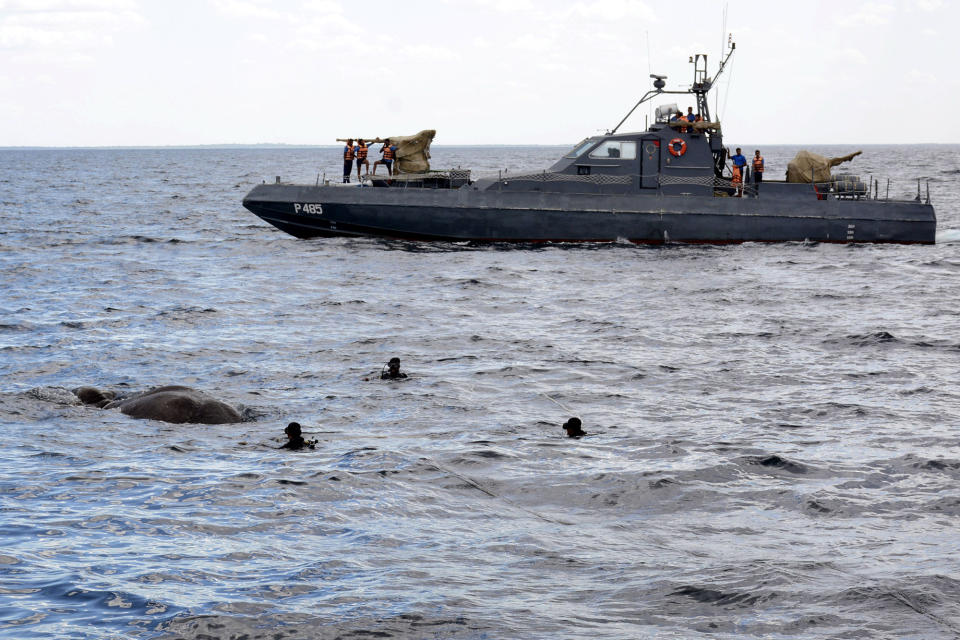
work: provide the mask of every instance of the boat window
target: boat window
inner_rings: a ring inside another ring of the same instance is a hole
[[[630,141],[608,140],[599,146],[590,153],[590,158],[615,159],[626,159],[631,160],[636,158],[636,141]]]
[[[578,144],[566,157],[570,158],[574,158],[579,156],[582,154],[590,147],[594,144],[595,140],[591,139],[586,139]]]

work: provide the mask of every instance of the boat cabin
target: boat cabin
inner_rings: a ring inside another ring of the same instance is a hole
[[[718,123],[702,123],[671,122],[669,118],[677,112],[675,103],[657,109],[657,118],[647,131],[596,136],[584,139],[547,170],[540,173],[508,176],[501,175],[499,179],[477,181],[475,186],[480,189],[620,194],[658,192],[664,195],[714,195],[715,178],[722,178],[721,171],[726,158]]]
[[[652,74],[653,86],[614,128],[606,134],[585,139],[547,170],[540,173],[508,176],[478,181],[472,186],[479,190],[541,191],[575,193],[689,195],[700,196],[731,195],[736,189],[723,174],[727,152],[723,146],[720,123],[711,121],[706,97],[715,80],[707,76],[707,55],[699,54],[690,58],[694,66],[694,81],[689,90],[666,91],[665,76]],[[676,103],[661,104],[656,110],[654,122],[644,132],[618,133],[620,127],[640,105],[655,97],[667,94],[685,95],[694,104],[703,121],[691,122],[675,117],[680,113]],[[729,51],[717,74],[722,72],[735,47],[732,43]]]

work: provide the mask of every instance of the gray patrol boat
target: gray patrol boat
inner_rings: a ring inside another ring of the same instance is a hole
[[[694,81],[689,90],[667,91],[664,76],[652,75],[654,85],[610,132],[585,139],[548,169],[540,172],[472,180],[468,170],[432,171],[373,178],[357,184],[296,185],[277,182],[257,185],[244,197],[243,206],[277,228],[298,237],[364,236],[433,241],[515,242],[608,242],[624,240],[639,244],[777,242],[793,241],[934,244],[937,220],[927,191],[922,199],[918,180],[915,200],[896,200],[882,194],[878,181],[864,182],[854,175],[832,175],[829,168],[849,158],[822,159],[821,167],[808,163],[784,180],[764,180],[759,185],[731,174],[719,123],[711,121],[707,95],[735,51],[732,43],[714,78],[708,77],[706,54],[694,58]],[[618,133],[619,128],[640,105],[665,94],[686,94],[695,99],[701,121],[676,120],[676,104],[658,106],[654,122],[644,132]]]

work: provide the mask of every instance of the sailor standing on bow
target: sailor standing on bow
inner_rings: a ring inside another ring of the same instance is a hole
[[[759,191],[759,187],[762,182],[764,167],[764,159],[760,154],[760,150],[755,150],[755,155],[752,161],[752,167],[753,181],[758,191]]]
[[[747,163],[746,159],[742,154],[741,148],[737,148],[735,155],[731,156],[731,161],[733,165],[732,173],[733,175],[732,181],[737,190],[737,195],[742,196],[742,186],[746,178],[745,171]]]
[[[356,165],[358,176],[358,183],[361,179],[361,169],[362,165],[366,165],[366,174],[369,175],[370,167],[369,160],[367,159],[368,151],[368,147],[364,140],[365,139],[359,139],[357,144],[354,148],[354,152],[356,157]]]
[[[346,145],[343,150],[343,158],[344,162],[343,173],[343,183],[350,183],[350,176],[352,172],[353,161],[355,153],[354,148],[353,139],[348,139]]]

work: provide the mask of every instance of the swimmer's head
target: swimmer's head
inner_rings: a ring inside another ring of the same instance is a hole
[[[577,417],[571,417],[563,426],[569,437],[575,437],[583,435],[582,426],[581,420]]]

